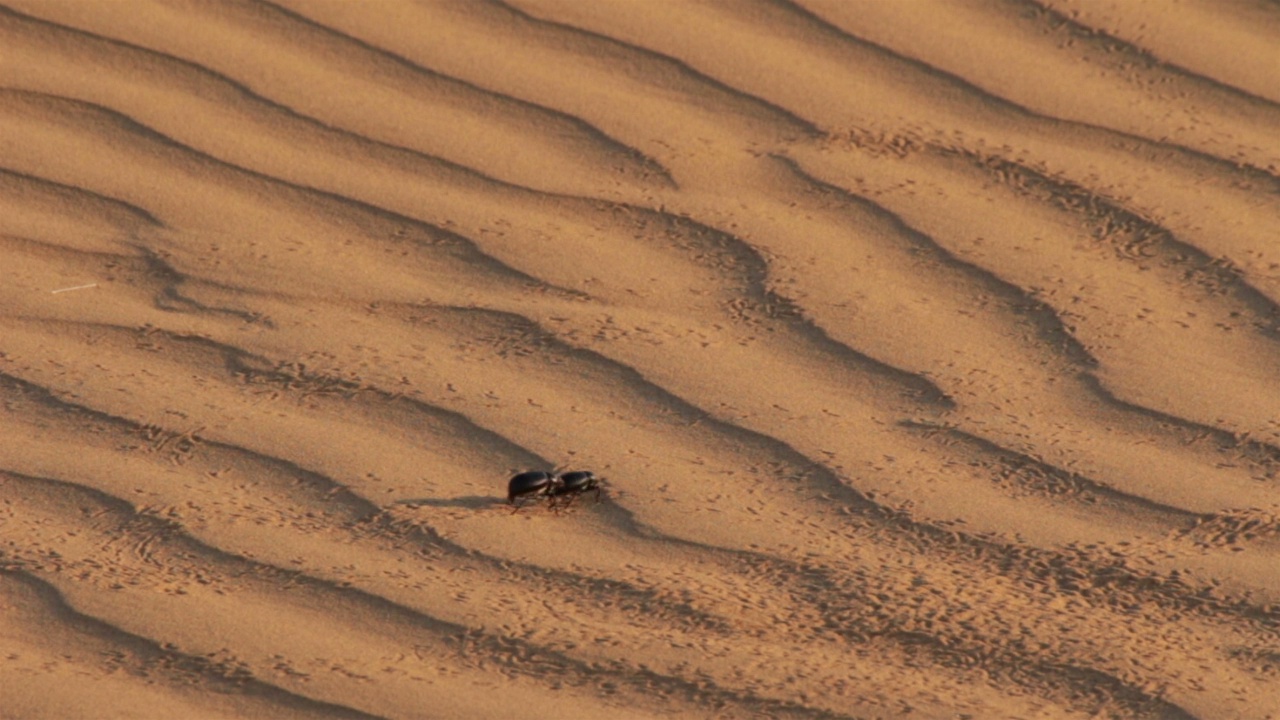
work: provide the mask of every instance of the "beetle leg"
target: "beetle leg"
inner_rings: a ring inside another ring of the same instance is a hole
[[[513,498],[511,502],[515,506],[512,512],[513,515],[528,504],[528,496],[518,496],[520,497]]]

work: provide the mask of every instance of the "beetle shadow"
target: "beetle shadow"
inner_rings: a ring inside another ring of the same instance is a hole
[[[453,507],[473,509],[480,509],[508,504],[505,499],[491,496],[473,496],[462,496],[451,498],[413,498],[398,500],[391,505],[402,505],[412,507],[426,506],[435,507]]]

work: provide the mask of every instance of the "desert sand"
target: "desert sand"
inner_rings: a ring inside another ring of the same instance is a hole
[[[2,1],[0,27],[0,716],[7,718],[1280,718],[1280,5],[1262,0],[653,0]],[[601,500],[586,494],[559,513],[537,502],[513,514],[505,490],[515,471],[588,469],[607,479]]]

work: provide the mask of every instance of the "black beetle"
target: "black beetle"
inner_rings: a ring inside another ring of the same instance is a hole
[[[571,471],[559,475],[556,482],[550,487],[548,494],[551,499],[552,508],[556,507],[557,498],[565,498],[563,507],[568,507],[576,497],[594,489],[596,496],[596,502],[600,501],[602,487],[600,478],[590,471]]]
[[[510,480],[508,486],[508,502],[516,507],[513,512],[520,510],[524,503],[517,504],[517,498],[533,498],[537,499],[553,497],[557,488],[561,486],[561,479],[553,473],[542,471],[526,471],[514,475]]]

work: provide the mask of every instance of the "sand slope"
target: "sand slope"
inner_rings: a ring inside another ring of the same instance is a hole
[[[1166,4],[1001,0],[664,2],[325,0],[250,2],[6,0],[0,12],[0,626],[4,717],[281,717],[1280,718],[1280,10],[1260,0]],[[505,480],[514,470],[588,468],[608,477],[606,498],[560,514],[505,506]]]

